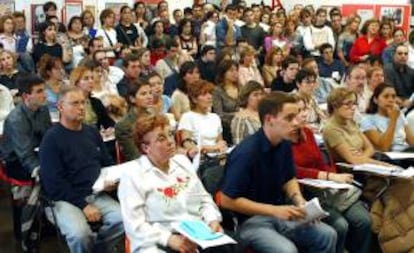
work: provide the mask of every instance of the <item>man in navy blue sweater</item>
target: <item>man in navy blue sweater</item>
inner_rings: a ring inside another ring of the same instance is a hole
[[[98,130],[90,126],[82,124],[85,114],[85,98],[82,92],[76,88],[67,88],[61,92],[58,102],[58,108],[61,116],[60,122],[47,132],[40,146],[40,178],[46,194],[51,200],[55,201],[54,207],[57,225],[64,236],[72,253],[101,252],[107,252],[124,234],[119,204],[104,192],[93,194],[92,186],[100,174],[101,168],[112,164],[112,160],[106,149]],[[89,223],[99,222],[103,224],[99,229],[97,238],[93,233]],[[106,191],[113,190],[115,185],[106,186]]]

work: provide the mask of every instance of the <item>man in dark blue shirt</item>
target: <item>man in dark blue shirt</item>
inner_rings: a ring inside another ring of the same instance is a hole
[[[298,252],[297,248],[306,248],[308,252],[335,252],[336,238],[336,232],[326,224],[321,223],[304,225],[299,222],[306,216],[303,206],[306,202],[302,195],[296,178],[290,143],[285,140],[290,132],[298,127],[297,121],[298,107],[296,99],[284,93],[276,92],[264,98],[259,105],[259,114],[263,127],[253,135],[248,137],[235,148],[228,158],[221,188],[222,196],[222,206],[235,212],[240,222],[239,233],[241,240],[258,252]],[[288,204],[287,197],[294,204]]]
[[[334,50],[331,44],[327,43],[325,43],[320,46],[319,52],[320,50],[321,57],[318,63],[320,77],[328,78],[332,78],[336,81],[339,82],[344,74],[345,74],[345,67],[340,60],[334,58]]]
[[[107,185],[104,191],[93,195],[92,188],[100,173],[101,168],[112,164],[112,160],[106,149],[98,130],[90,126],[82,124],[85,116],[86,101],[82,91],[72,87],[62,90],[58,102],[58,107],[60,114],[60,122],[50,129],[46,134],[40,147],[40,179],[47,197],[55,201],[54,208],[57,225],[66,239],[71,252],[107,252],[124,234],[119,204],[104,192],[115,189],[115,184]],[[88,223],[100,222],[103,224],[98,233],[98,237],[94,236]]]

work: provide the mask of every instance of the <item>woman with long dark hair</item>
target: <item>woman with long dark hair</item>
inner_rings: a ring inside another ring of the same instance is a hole
[[[57,42],[57,29],[56,24],[50,21],[46,21],[40,25],[39,36],[39,42],[34,46],[33,57],[34,62],[36,65],[44,54],[48,54],[58,58],[63,59],[63,62],[70,62],[71,58],[64,57],[64,47]]]
[[[223,127],[223,134],[224,138],[228,143],[232,142],[231,132],[230,127],[232,119],[234,115],[239,109],[237,100],[239,96],[240,87],[238,79],[238,64],[231,60],[224,60],[218,65],[216,82],[217,86],[213,92],[213,112],[217,113],[220,117],[222,121]]]
[[[414,133],[409,128],[406,120],[403,114],[400,110],[396,102],[397,95],[394,86],[386,83],[380,83],[375,89],[368,105],[367,113],[363,118],[361,122],[361,129],[376,149],[383,152],[390,151],[403,151],[414,147]]]
[[[200,79],[200,73],[197,65],[195,62],[187,61],[181,65],[179,75],[179,82],[177,88],[173,93],[171,97],[173,106],[175,108],[177,115],[177,119],[178,121],[183,113],[190,111],[190,101],[187,92],[188,86],[193,85],[191,84]]]
[[[184,52],[190,55],[194,58],[195,58],[198,52],[198,46],[197,39],[194,35],[194,29],[192,23],[193,22],[189,19],[184,18],[180,23],[178,27],[178,36],[177,40],[179,45],[179,49],[183,52]]]

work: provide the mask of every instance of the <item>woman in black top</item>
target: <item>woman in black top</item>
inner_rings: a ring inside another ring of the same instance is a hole
[[[194,31],[193,26],[191,20],[184,18],[180,23],[178,29],[179,36],[178,36],[177,40],[181,51],[188,53],[190,55],[194,58],[195,58],[198,52],[198,46],[197,39],[194,35]]]
[[[133,19],[132,12],[131,8],[125,5],[121,7],[120,12],[120,18],[119,23],[116,27],[117,38],[118,42],[132,49],[137,49],[141,47],[141,41],[139,35],[138,29],[137,28],[133,23]]]

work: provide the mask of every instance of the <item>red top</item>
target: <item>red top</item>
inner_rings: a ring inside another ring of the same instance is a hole
[[[164,51],[160,51],[162,50],[158,51],[152,50],[150,53],[150,60],[151,66],[155,66],[158,60],[164,59],[167,55],[168,54]]]
[[[305,127],[303,130],[305,137],[304,139],[297,143],[292,143],[292,149],[294,161],[295,162],[297,178],[309,178],[318,179],[318,171],[327,171],[331,172],[336,173],[336,169],[334,165],[330,165],[325,163],[322,156],[321,152],[315,140],[313,133],[311,129]]]
[[[387,46],[386,41],[382,38],[378,36],[376,36],[369,44],[366,35],[362,35],[357,38],[352,47],[350,53],[350,58],[351,62],[356,63],[361,62],[360,57],[366,55],[381,55],[383,51]]]

